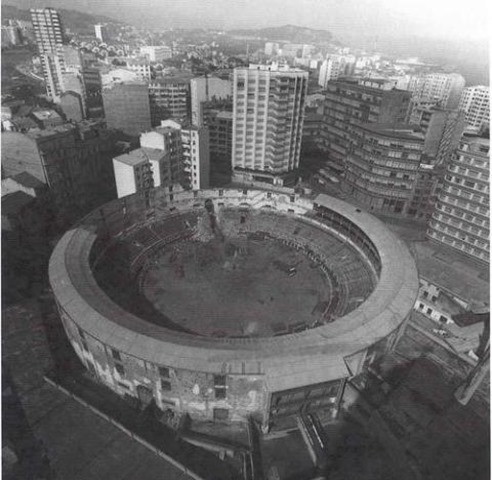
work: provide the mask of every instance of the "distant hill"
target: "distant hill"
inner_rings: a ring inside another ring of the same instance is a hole
[[[94,25],[100,23],[121,23],[111,18],[100,15],[93,15],[73,10],[60,9],[55,9],[58,11],[61,17],[63,26],[71,30],[72,32],[85,35],[94,34]],[[11,19],[15,19],[27,21],[31,20],[29,9],[21,9],[15,6],[2,3],[1,8],[1,15],[3,20]]]
[[[228,31],[228,34],[249,37],[260,38],[273,41],[282,41],[296,43],[325,43],[335,41],[332,33],[326,30],[316,29],[291,25],[284,25],[286,26],[264,28],[260,29],[250,29],[232,30]]]

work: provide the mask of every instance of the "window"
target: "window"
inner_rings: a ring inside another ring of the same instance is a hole
[[[424,291],[423,294],[423,298],[428,298],[428,291]]]
[[[423,310],[424,308],[424,304],[423,303],[419,303],[419,309]]]
[[[225,399],[226,397],[226,388],[227,390],[226,381],[226,376],[224,375],[214,375],[214,380],[215,398],[218,399]]]
[[[161,383],[161,390],[166,391],[171,391],[171,383],[167,380],[163,380],[162,377],[160,381]]]
[[[168,367],[159,367],[159,374],[161,377],[162,378],[170,378],[170,372]]]
[[[119,351],[112,349],[112,353],[113,359],[120,362],[122,361],[121,356]]]
[[[447,318],[445,316],[441,315],[439,319],[439,322],[443,323],[447,323]]]
[[[433,311],[431,308],[428,308],[426,312],[428,315],[431,315]]]
[[[115,368],[118,373],[120,376],[124,376],[125,374],[125,370],[123,366],[124,365],[119,364],[115,364]]]

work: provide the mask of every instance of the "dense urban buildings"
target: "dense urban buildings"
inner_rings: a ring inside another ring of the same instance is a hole
[[[465,120],[468,128],[478,132],[483,126],[490,125],[490,88],[487,86],[472,86],[464,89],[460,100],[459,109],[465,113]]]
[[[490,140],[487,134],[480,134],[464,133],[460,143],[448,166],[444,180],[444,185],[439,197],[427,234],[429,238],[454,248],[480,261],[489,262],[490,209],[489,204]]]
[[[113,189],[105,176],[110,168],[111,157],[114,151],[114,138],[112,132],[107,129],[104,121],[88,120],[74,124],[63,124],[42,129],[33,129],[26,133],[14,132],[2,132],[2,169],[5,176],[13,176],[26,172],[47,186],[55,206],[62,211],[72,207],[86,209],[99,197],[98,193],[109,192]]]
[[[282,176],[291,172],[298,167],[300,154],[308,73],[302,70],[275,65],[251,65],[247,68],[237,68],[234,72],[233,103],[233,140],[232,163],[235,177],[240,178],[247,182],[258,181],[276,184],[283,183]]]

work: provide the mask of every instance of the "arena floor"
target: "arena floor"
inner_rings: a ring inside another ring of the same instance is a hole
[[[223,242],[215,238],[207,242],[184,242],[165,246],[145,274],[141,282],[143,295],[162,313],[187,329],[201,335],[223,337],[249,336],[258,337],[287,333],[305,328],[320,320],[325,305],[330,295],[330,285],[320,268],[301,253],[272,238],[253,239],[238,235]],[[288,272],[295,267],[295,274]]]

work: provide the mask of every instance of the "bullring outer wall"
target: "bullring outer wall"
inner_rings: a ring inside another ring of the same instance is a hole
[[[145,402],[152,397],[160,408],[189,413],[193,417],[206,419],[221,418],[240,421],[252,414],[266,426],[277,416],[296,413],[299,392],[308,391],[316,401],[310,402],[313,407],[336,408],[344,380],[359,373],[379,355],[390,348],[401,331],[418,295],[418,278],[415,264],[404,243],[375,218],[340,200],[323,195],[312,200],[295,195],[259,190],[210,190],[195,192],[171,193],[164,189],[155,189],[150,194],[137,194],[111,202],[96,210],[63,236],[51,256],[49,271],[51,285],[66,333],[77,354],[87,368],[101,381],[120,394],[138,397]],[[224,338],[202,337],[167,329],[148,322],[126,311],[111,300],[95,281],[91,268],[95,254],[108,242],[126,229],[167,216],[203,207],[206,199],[211,199],[217,208],[228,207],[259,209],[265,208],[308,221],[330,235],[340,235],[348,241],[354,230],[366,240],[356,247],[364,255],[361,245],[373,251],[371,262],[379,274],[379,280],[373,292],[362,305],[332,323],[288,335],[257,338]],[[315,209],[340,219],[337,228],[314,215]]]

